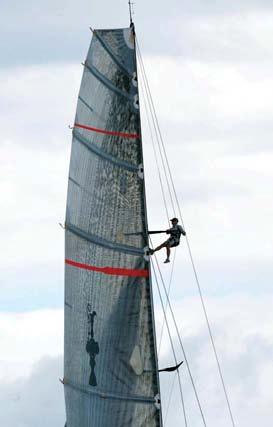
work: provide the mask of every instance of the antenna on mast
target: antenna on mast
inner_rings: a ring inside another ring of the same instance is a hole
[[[133,2],[132,4],[131,0],[128,0],[129,9],[130,21],[130,26],[133,22],[132,20],[133,8]]]

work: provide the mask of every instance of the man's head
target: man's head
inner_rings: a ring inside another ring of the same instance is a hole
[[[177,218],[173,218],[170,220],[173,225],[176,225],[178,223],[178,219]]]

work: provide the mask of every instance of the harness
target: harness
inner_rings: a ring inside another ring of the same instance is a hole
[[[172,241],[173,239],[174,241],[179,243],[182,232],[182,230],[180,226],[178,225],[173,226],[169,231],[171,236]]]

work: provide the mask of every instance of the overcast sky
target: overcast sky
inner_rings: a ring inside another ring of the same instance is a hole
[[[273,217],[272,165],[273,161],[273,4],[267,0],[171,1],[137,0],[134,5],[136,29],[168,154],[188,236],[191,244],[237,427],[272,427],[273,407],[272,385],[273,379],[272,289]],[[1,2],[0,111],[1,142],[0,147],[1,287],[0,312],[0,424],[9,427],[59,427],[65,420],[62,388],[57,378],[62,376],[63,329],[63,279],[64,235],[58,224],[64,220],[71,134],[68,126],[73,123],[82,70],[81,63],[85,58],[91,35],[89,28],[123,27],[128,25],[127,0],[104,1],[23,1]],[[177,318],[209,427],[231,427],[186,248],[182,243],[177,252],[171,293]],[[143,113],[143,124],[148,213],[150,228],[166,226],[166,221],[147,124]],[[186,399],[186,407],[191,427],[202,426],[186,371],[181,370]],[[165,426],[182,425],[182,415],[178,403],[178,389],[176,381]],[[172,376],[162,376],[163,409],[165,415]],[[159,364],[171,363],[170,347],[165,334]],[[158,330],[163,319],[155,292]],[[162,265],[165,278],[169,279],[170,267]],[[159,257],[160,263],[164,258],[163,252]]]

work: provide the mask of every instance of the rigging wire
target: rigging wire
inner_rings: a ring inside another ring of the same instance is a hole
[[[199,397],[197,391],[193,378],[189,364],[185,351],[180,332],[179,331],[178,327],[169,297],[168,296],[167,291],[162,274],[160,268],[156,255],[154,253],[154,259],[155,257],[157,267],[161,280],[165,294],[169,307],[171,315],[179,342],[183,355],[187,368],[196,399],[199,409],[202,420],[205,427],[207,426]],[[153,264],[152,260],[153,271],[155,271]]]
[[[171,189],[167,173],[163,155],[162,152],[159,142],[158,132],[156,124],[150,97],[149,94],[149,88],[145,72],[144,66],[137,39],[137,36],[136,38],[137,55],[138,57],[140,66],[141,74],[143,78],[143,81],[147,99],[153,124],[155,134],[157,141],[162,165],[167,185],[170,199],[174,217],[175,215],[175,210],[173,198]]]
[[[172,265],[171,273],[168,287],[168,291],[167,292],[169,298],[170,294],[170,293],[173,276],[175,262],[176,256],[176,248],[174,248],[174,255]],[[165,325],[165,318],[163,318],[163,320],[160,335],[158,350],[158,354],[160,354],[161,347],[163,336],[164,329]],[[167,314],[168,306],[168,301],[166,298],[165,307],[165,311]]]
[[[145,96],[145,91],[143,87],[143,83],[140,79],[140,87],[143,94],[143,98],[146,116],[149,129],[150,136],[152,143],[153,150],[156,162],[157,170],[158,175],[161,189],[162,196],[167,218],[168,226],[169,224],[169,218],[170,218],[167,205],[166,197],[164,189],[163,183],[159,166],[158,157],[155,146],[154,138],[153,134],[148,110],[147,103]],[[168,290],[168,294],[169,296],[172,281],[173,277],[174,267],[176,255],[176,249],[174,249],[174,255],[169,283]],[[163,334],[165,323],[165,318],[163,318],[163,320],[161,330],[158,350],[158,354],[160,354],[161,347]],[[168,307],[168,303],[166,300],[165,306],[165,310],[166,312]],[[142,75],[140,72],[140,76],[142,77]],[[147,92],[146,95],[147,97]]]
[[[178,362],[172,338],[170,331],[168,322],[164,308],[164,306],[162,296],[160,289],[159,283],[156,272],[153,262],[151,262],[152,267],[157,286],[157,288],[164,316],[168,333],[169,338],[176,366]],[[187,427],[187,420],[185,408],[182,386],[179,369],[178,367],[177,372],[181,400],[183,412],[185,427]]]
[[[158,132],[153,110],[151,102],[151,98],[148,84],[142,59],[138,43],[136,38],[137,50],[141,72],[140,74],[142,77],[144,84],[145,91],[149,106],[156,138],[158,145],[160,155],[164,173],[166,181],[173,210],[175,212],[172,194],[170,185],[166,169],[163,155],[160,146]],[[191,381],[200,412],[204,425],[206,427],[206,424],[202,409],[200,402],[187,359],[182,342],[177,325],[170,303],[169,297],[164,282],[158,263],[156,256],[155,255],[157,265],[163,285],[165,293],[167,307],[169,304],[174,324],[176,328],[176,332],[178,336],[179,341],[184,357],[187,367]],[[170,338],[169,326],[168,325],[162,297],[160,291],[158,282],[156,277],[157,286],[164,315],[164,317],[167,327]],[[155,269],[152,262],[153,269],[155,275]]]
[[[163,201],[166,213],[168,224],[169,226],[169,214],[168,210],[166,197],[165,193],[162,179],[159,166],[157,153],[156,151],[153,134],[150,121],[149,118],[147,103],[144,95],[145,93],[144,91],[143,93],[143,98],[145,110],[146,115],[150,134],[151,139],[153,148],[157,169],[159,179]],[[140,86],[143,91],[143,89],[142,82],[140,80]]]
[[[174,376],[171,387],[170,391],[169,396],[166,412],[164,417],[164,421],[163,425],[166,425],[168,413],[169,413],[170,405],[172,396],[174,389],[175,381],[177,377],[175,376]]]
[[[234,418],[232,412],[230,402],[226,388],[220,363],[214,340],[203,296],[192,252],[188,237],[186,236],[186,242],[194,275],[197,286],[200,299],[209,334],[211,343],[217,366],[225,397],[228,408],[229,413],[233,427],[235,426]],[[138,42],[136,37],[136,44],[137,48],[144,79],[146,83],[147,92],[149,97],[149,104],[151,107],[153,112],[154,120],[161,145],[167,167],[168,172],[174,197],[176,203],[183,228],[185,229],[181,210],[170,167],[166,151],[157,116],[155,109],[154,104],[149,85]],[[164,173],[166,170],[164,167]],[[174,212],[175,210],[173,206]]]
[[[159,179],[163,201],[166,213],[168,225],[169,227],[169,218],[170,218],[168,210],[165,192],[162,179],[158,161],[158,158],[155,146],[154,138],[148,111],[147,102],[145,96],[145,92],[143,87],[143,83],[140,79],[140,87],[143,93],[143,98],[146,116],[151,140],[157,168],[157,171]],[[174,251],[174,255],[169,283],[168,290],[168,295],[169,295],[171,287],[173,277],[174,267],[176,256],[176,248]],[[160,353],[165,323],[165,319],[163,316],[163,321],[162,323],[159,342],[158,351],[158,356]],[[168,307],[168,303],[166,300],[165,307],[165,311],[166,313]],[[142,77],[142,75],[140,72],[140,76]]]

